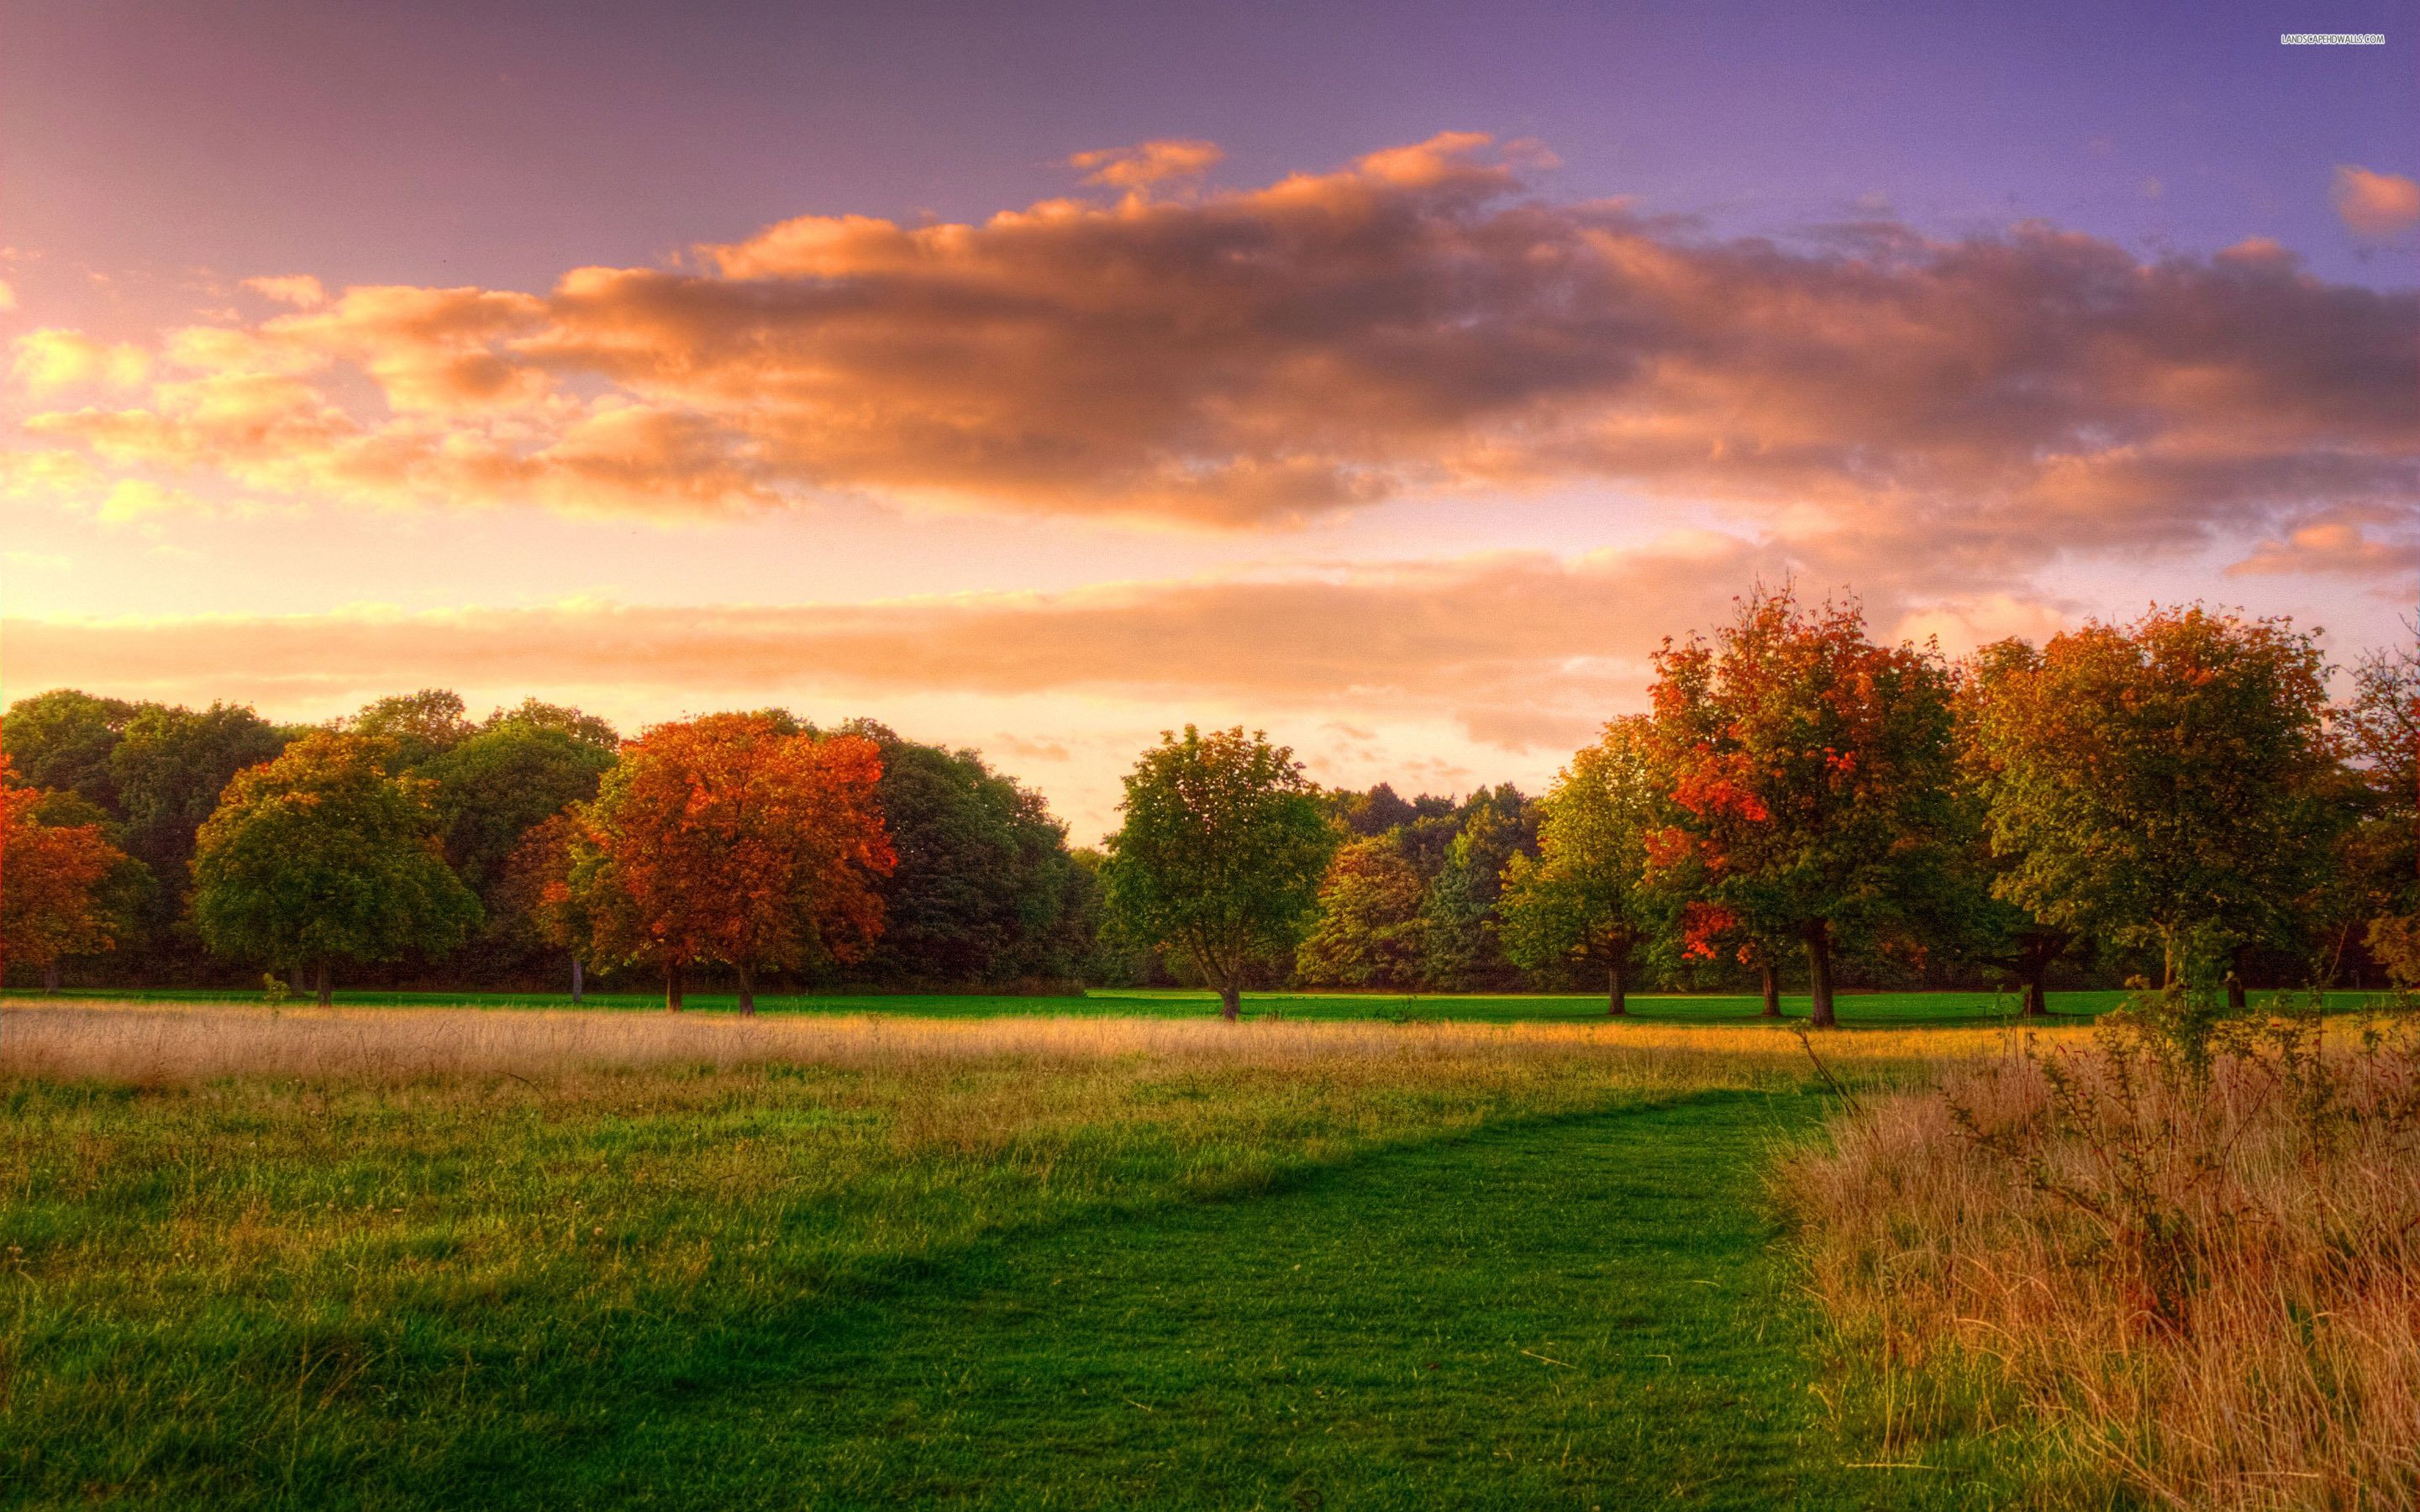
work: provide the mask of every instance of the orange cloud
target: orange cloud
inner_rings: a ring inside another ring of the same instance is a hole
[[[1853,537],[1997,572],[2059,553],[2198,543],[2330,504],[2408,511],[2420,497],[2420,295],[2320,283],[2273,244],[2146,264],[2112,243],[2040,226],[1941,243],[1886,224],[1807,247],[1698,239],[1614,204],[1556,205],[1528,196],[1519,174],[1532,149],[1460,132],[1250,190],[1155,198],[1149,175],[1201,159],[1196,144],[1154,144],[1097,162],[1132,180],[1114,204],[1056,199],[976,223],[911,226],[872,217],[799,217],[670,269],[575,269],[544,296],[473,288],[368,287],[254,325],[194,327],[165,339],[137,404],[36,410],[26,427],[116,468],[195,472],[260,491],[393,504],[447,502],[697,517],[856,495],[909,503],[1233,529],[1278,527],[1416,491],[1466,495],[1595,481],[1744,510],[1787,534]]]
[[[1122,188],[1136,189],[1171,179],[1198,176],[1223,160],[1224,152],[1213,143],[1197,140],[1157,140],[1120,148],[1078,152],[1068,160],[1070,165],[1087,173],[1086,182]]]
[[[586,603],[538,609],[87,622],[9,620],[5,625],[12,690],[67,684],[171,697],[327,698],[434,682],[480,687],[648,688],[684,696],[753,698],[797,689],[854,694],[1089,695],[1162,704],[1203,696],[1301,707],[1425,711],[1510,746],[1590,723],[1645,685],[1647,656],[1664,634],[1720,617],[1731,594],[1773,562],[1747,543],[1694,541],[1641,552],[1578,558],[1506,554],[1310,578],[1153,582],[1050,594],[997,594],[807,607],[648,607]]]
[[[2282,538],[2264,541],[2248,557],[2226,567],[2227,576],[2316,575],[2372,578],[2409,574],[2420,568],[2420,542],[2381,540],[2368,534],[2358,518],[2319,518],[2296,526]]]
[[[242,281],[242,286],[272,301],[308,309],[326,302],[327,295],[319,280],[312,274],[251,277]]]
[[[2359,236],[2377,239],[2388,238],[2420,221],[2420,182],[2404,176],[2373,172],[2351,164],[2336,168],[2331,200],[2347,227]]]

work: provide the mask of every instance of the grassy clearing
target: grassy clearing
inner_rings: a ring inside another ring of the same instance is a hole
[[[1992,1504],[1990,1482],[1854,1467],[1813,1415],[1802,1371],[1809,1318],[1762,1257],[1772,1230],[1752,1198],[1768,1149],[1816,1113],[1794,1040],[1690,1026],[783,1019],[384,1011],[334,1015],[67,1007],[8,1012],[0,1033],[0,1500],[196,1505],[1763,1505]],[[1840,1040],[1852,1080],[1888,1078],[1941,1033]]]
[[[1075,995],[759,995],[760,1011],[783,1015],[881,1015],[925,1018],[1054,1017],[1196,1017],[1217,1012],[1215,995],[1188,990],[1104,989]],[[1458,1023],[1588,1023],[1606,1017],[1603,995],[1337,993],[1246,994],[1247,1014],[1321,1022],[1433,1020]],[[1843,1028],[1973,1026],[2010,1022],[2019,1005],[2014,995],[1979,992],[1842,993],[1840,1021]],[[447,993],[338,992],[337,1007],[444,1007],[661,1011],[661,995],[648,993],[592,993],[578,1006],[566,995]],[[1753,995],[1631,995],[1630,1017],[1645,1024],[1772,1026]],[[18,1007],[66,1002],[253,1004],[259,993],[176,988],[157,991],[78,990],[47,996],[16,993],[0,998]],[[2086,1021],[2118,1006],[2127,995],[2114,990],[2049,994],[2054,1021]],[[687,1010],[710,1014],[735,1011],[736,998],[691,992]],[[2332,1010],[2352,1011],[2374,1000],[2373,993],[2338,992],[2328,995]],[[1783,997],[1784,1020],[1805,1020],[1808,1007],[1803,995]]]
[[[2216,1039],[2126,1026],[2040,1056],[1997,1057],[1949,1070],[1938,1090],[1900,1092],[1832,1121],[1829,1140],[1786,1160],[1775,1183],[1797,1219],[1807,1269],[1837,1327],[1841,1410],[1898,1458],[1917,1458],[1935,1438],[2000,1432],[2027,1455],[2039,1495],[2055,1504],[2107,1505],[2114,1491],[2157,1506],[2403,1510],[2420,1504],[2420,1027],[2406,1019],[2359,1026],[2292,1020],[2221,1026]]]

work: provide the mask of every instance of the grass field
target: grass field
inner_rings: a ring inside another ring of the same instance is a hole
[[[1197,1016],[1217,1011],[1216,995],[1196,990],[1094,990],[1080,995],[759,995],[759,1010],[765,1013],[975,1018],[1000,1016]],[[1317,1021],[1590,1022],[1606,1017],[1603,995],[1336,993],[1254,994],[1244,996],[1247,1014]],[[1842,993],[1837,1005],[1842,1027],[1971,1026],[2009,1022],[2020,1005],[2012,994],[1980,992]],[[1770,1025],[1754,995],[1635,994],[1629,997],[1630,1016],[1645,1023]],[[567,995],[446,993],[338,992],[338,1007],[449,1007],[567,1009],[575,1006]],[[132,992],[114,990],[69,991],[51,996],[13,991],[0,999],[27,1006],[47,1002],[257,1003],[260,993],[194,989]],[[2118,1006],[2126,994],[2115,990],[2052,993],[2049,997],[2054,1019],[2088,1019]],[[659,993],[590,993],[580,1006],[594,1010],[661,1011]],[[686,998],[689,1012],[734,1012],[736,998],[694,992]],[[2369,1002],[2375,994],[2339,991],[2329,995],[2330,1006],[2351,1011]],[[1783,998],[1784,1021],[1806,1018],[1808,1004],[1804,995]],[[2255,993],[2255,1001],[2276,995]]]
[[[1988,1506],[2011,1493],[1965,1444],[1936,1443],[1923,1470],[1877,1465],[1825,1411],[1809,1306],[1776,1257],[1760,1183],[1775,1148],[1806,1133],[1825,1107],[1794,1039],[1716,1026],[769,1017],[146,1009],[60,1006],[10,1010],[0,1036],[0,1500],[11,1504],[394,1506]],[[1949,1029],[1837,1037],[1836,1067],[1853,1082],[1894,1079],[1924,1054],[1996,1043],[1996,1034]]]

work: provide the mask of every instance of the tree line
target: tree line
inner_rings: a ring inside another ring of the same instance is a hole
[[[1121,829],[1099,850],[1073,849],[1039,797],[969,752],[919,744],[868,720],[822,731],[778,709],[668,722],[627,741],[594,716],[534,700],[473,723],[459,697],[439,690],[380,700],[327,727],[276,727],[240,706],[194,711],[56,690],[11,704],[0,732],[8,825],[0,862],[8,968],[109,982],[225,980],[240,965],[328,991],[334,970],[427,983],[515,985],[598,972],[659,981],[671,1007],[702,977],[736,989],[745,1011],[763,984],[1039,991],[1081,982],[1208,985],[1232,1016],[1245,988],[1292,984],[1406,992],[1597,987],[1615,1014],[1637,986],[1761,990],[1768,1012],[1798,987],[1829,1024],[1838,985],[2009,985],[2038,1013],[2049,985],[2148,980],[2218,988],[2420,978],[2420,656],[2412,646],[2363,657],[2339,705],[2313,633],[2192,606],[1947,659],[1930,646],[1876,642],[1854,603],[1805,604],[1787,589],[1753,593],[1716,634],[1664,643],[1646,713],[1615,718],[1534,798],[1506,784],[1454,799],[1317,787],[1287,749],[1241,730],[1168,733],[1127,776]]]

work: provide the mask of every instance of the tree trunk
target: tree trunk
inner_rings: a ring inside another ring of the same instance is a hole
[[[665,969],[665,1005],[668,1012],[682,1011],[684,995],[683,971],[679,964],[667,962]]]
[[[2045,979],[2048,962],[2040,952],[2029,952],[2025,962],[2021,1011],[2020,1016],[2025,1018],[2040,1018],[2047,1016]]]
[[[1223,983],[1219,989],[1222,1018],[1231,1022],[1237,1021],[1240,1016],[1240,988],[1234,985]]]
[[[1617,958],[1607,964],[1608,1016],[1626,1016],[1626,985],[1624,978],[1624,963]]]
[[[1808,926],[1804,937],[1809,969],[1811,1004],[1809,1022],[1811,1026],[1833,1026],[1837,1022],[1835,1014],[1828,921],[1818,919]]]
[[[1759,949],[1762,1001],[1761,1016],[1771,1018],[1781,1017],[1780,997],[1776,962],[1760,946]]]
[[[2237,947],[2230,954],[2229,964],[2225,980],[2227,1006],[2230,1011],[2242,1011],[2247,1006],[2246,989],[2242,975],[2242,966],[2249,947]]]
[[[738,994],[737,1002],[739,1016],[753,1018],[755,1012],[754,980],[752,966],[743,964],[737,967],[738,980]]]
[[[332,1006],[333,996],[329,963],[323,958],[314,965],[315,991],[318,1006],[327,1008]]]
[[[584,997],[584,976],[582,962],[575,955],[571,960],[571,997],[575,1005],[581,1004]]]
[[[46,994],[54,994],[59,990],[61,983],[61,967],[59,962],[54,959],[45,964],[43,975],[43,989]]]

